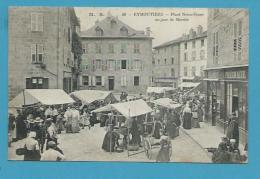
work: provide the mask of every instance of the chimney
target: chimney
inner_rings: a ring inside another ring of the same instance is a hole
[[[197,35],[201,35],[203,31],[203,28],[200,24],[197,28]]]
[[[150,36],[150,31],[151,33],[150,27],[147,27],[146,30],[146,35],[149,36]]]

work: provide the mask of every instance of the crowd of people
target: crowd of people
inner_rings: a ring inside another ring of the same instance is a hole
[[[24,155],[24,160],[64,160],[63,152],[58,146],[58,135],[63,131],[67,133],[78,133],[80,130],[85,128],[86,126],[90,129],[96,122],[96,115],[90,112],[87,107],[80,108],[79,106],[75,105],[63,105],[59,106],[47,106],[27,107],[22,109],[18,109],[16,117],[11,111],[9,114],[9,146],[11,146],[11,143],[18,140],[25,139],[25,144],[23,148],[19,148],[16,152],[20,155]]]

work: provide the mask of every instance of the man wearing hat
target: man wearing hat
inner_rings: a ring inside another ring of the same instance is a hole
[[[46,138],[46,128],[43,124],[43,120],[39,117],[36,117],[35,121],[34,121],[36,125],[35,124],[36,140],[38,141],[40,150],[41,150],[41,154],[43,151],[43,150]]]
[[[63,154],[56,150],[57,146],[55,142],[53,141],[49,141],[47,144],[47,145],[49,149],[44,152],[41,157],[41,161],[61,161],[65,160],[65,156]]]

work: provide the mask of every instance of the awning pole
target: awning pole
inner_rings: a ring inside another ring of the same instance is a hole
[[[24,106],[25,104],[25,93],[23,88],[23,96]]]

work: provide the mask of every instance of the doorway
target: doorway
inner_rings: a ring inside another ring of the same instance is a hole
[[[114,90],[114,76],[109,76],[108,79],[108,90]]]

